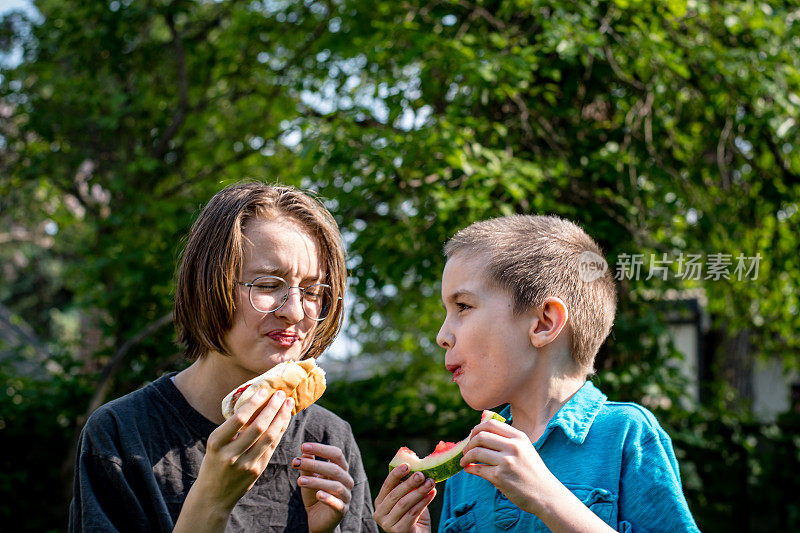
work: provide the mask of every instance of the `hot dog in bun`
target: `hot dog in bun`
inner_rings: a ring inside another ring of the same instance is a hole
[[[226,420],[255,393],[262,389],[268,389],[268,397],[277,390],[283,390],[289,398],[293,398],[295,402],[292,414],[293,415],[313,404],[325,391],[326,386],[324,370],[317,365],[313,358],[300,361],[287,361],[279,364],[263,374],[241,385],[229,393],[222,401],[222,414]]]

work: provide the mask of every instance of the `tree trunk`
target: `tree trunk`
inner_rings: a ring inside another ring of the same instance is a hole
[[[729,407],[735,410],[750,409],[754,400],[753,369],[754,371],[750,331],[746,329],[740,330],[732,334],[723,327],[721,338],[722,340],[718,348],[717,368],[721,379],[730,386],[734,393],[733,397],[726,398]]]

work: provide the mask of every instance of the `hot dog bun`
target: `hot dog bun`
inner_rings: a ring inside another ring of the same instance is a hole
[[[300,361],[287,361],[279,364],[263,374],[239,386],[229,393],[222,401],[222,414],[226,420],[255,393],[263,388],[268,390],[268,397],[278,390],[283,390],[287,396],[293,398],[295,402],[292,415],[296,414],[311,405],[324,393],[326,386],[324,370],[317,365],[313,358]]]

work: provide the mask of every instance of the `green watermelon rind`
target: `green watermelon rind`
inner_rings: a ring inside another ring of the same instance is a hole
[[[457,453],[451,457],[440,462],[427,467],[419,468],[412,467],[408,474],[403,479],[405,480],[416,472],[421,472],[427,478],[433,479],[437,483],[445,480],[463,470],[460,461],[463,456],[463,449],[468,442],[468,438],[458,442],[452,450],[457,450]],[[390,461],[389,466],[390,470],[405,462],[411,464],[412,461],[406,461],[404,456],[398,451],[394,458]],[[486,410],[482,418],[483,421],[488,417],[505,423],[505,418],[494,412]],[[430,462],[430,456],[416,460]]]
[[[459,463],[463,455],[463,449],[467,443],[468,439],[464,439],[456,444],[452,451],[457,452],[452,457],[432,466],[426,467],[413,466],[413,462],[423,461],[425,458],[415,460],[410,458],[407,460],[400,452],[389,462],[390,470],[403,463],[408,463],[411,468],[409,472],[403,479],[405,480],[416,472],[421,472],[427,478],[431,478],[437,483],[446,479],[458,473],[462,468]]]

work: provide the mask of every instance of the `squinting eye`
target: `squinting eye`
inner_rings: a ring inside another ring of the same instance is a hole
[[[463,311],[470,308],[470,306],[466,304],[462,303],[456,303],[456,305],[459,311]]]
[[[264,282],[262,283],[258,283],[252,286],[257,290],[265,292],[273,292],[281,288],[281,284],[276,282]]]

